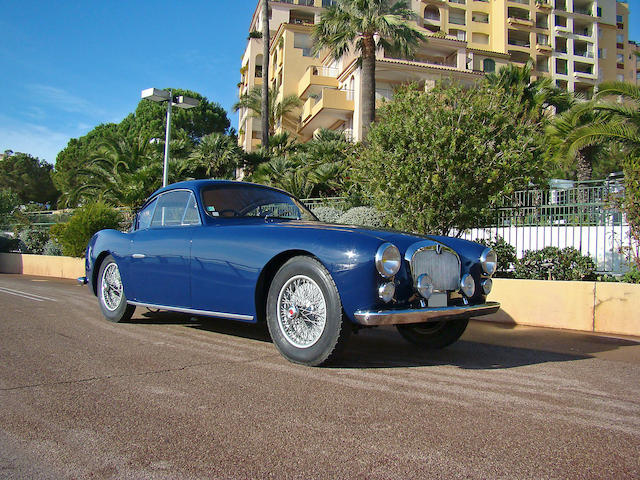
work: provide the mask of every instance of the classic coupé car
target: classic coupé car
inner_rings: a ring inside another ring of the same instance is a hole
[[[284,357],[293,362],[309,365],[320,365],[334,358],[353,330],[369,326],[395,325],[404,338],[423,347],[442,348],[456,341],[463,333],[470,317],[495,313],[499,308],[499,303],[486,301],[497,262],[495,251],[475,243],[443,236],[419,236],[398,232],[322,223],[298,200],[281,190],[244,182],[199,180],[178,183],[157,190],[137,214],[130,231],[102,230],[92,237],[86,252],[86,276],[78,280],[87,283],[98,298],[104,317],[113,322],[128,320],[137,306],[250,322],[266,320],[273,342]]]

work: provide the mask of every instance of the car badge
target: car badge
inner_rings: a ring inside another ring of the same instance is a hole
[[[438,244],[437,244],[435,248],[435,250],[438,255],[442,253],[442,246]]]

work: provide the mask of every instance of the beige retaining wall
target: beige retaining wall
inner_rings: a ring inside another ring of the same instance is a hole
[[[498,313],[481,318],[485,320],[517,324],[568,329],[604,333],[640,336],[640,285],[635,284],[596,282],[556,281],[502,279],[494,279],[494,288],[488,299],[500,302],[502,308]]]
[[[6,253],[0,253],[0,273],[9,273],[74,279],[85,275],[84,259],[69,257]]]
[[[604,333],[640,336],[640,285],[617,283],[548,281],[534,280],[494,279],[494,287],[489,299],[500,302],[503,308],[497,313],[480,319],[506,323],[568,329]],[[83,259],[67,257],[0,253],[0,273],[26,274],[74,279],[85,275]]]

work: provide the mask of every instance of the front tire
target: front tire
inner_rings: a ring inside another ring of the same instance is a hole
[[[427,349],[442,349],[454,343],[462,336],[468,325],[469,319],[455,319],[455,320],[415,324],[397,325],[396,327],[401,336],[411,343]]]
[[[309,257],[299,256],[289,260],[278,270],[271,283],[267,299],[267,324],[273,342],[282,355],[292,362],[310,366],[317,366],[330,362],[339,354],[347,340],[351,331],[348,321],[343,316],[342,306],[337,288],[326,268],[318,261]]]
[[[110,254],[109,255],[103,259],[98,275],[97,294],[102,313],[106,319],[112,322],[120,322],[129,320],[132,316],[136,307],[128,304],[124,292],[124,287],[121,278],[118,265]]]

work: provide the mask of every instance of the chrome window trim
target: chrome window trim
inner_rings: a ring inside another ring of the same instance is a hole
[[[245,321],[253,321],[254,317],[249,315],[237,314],[191,309],[187,308],[166,306],[146,303],[131,301],[126,302],[131,305],[157,309],[161,310],[165,310],[191,314],[223,318]]]

